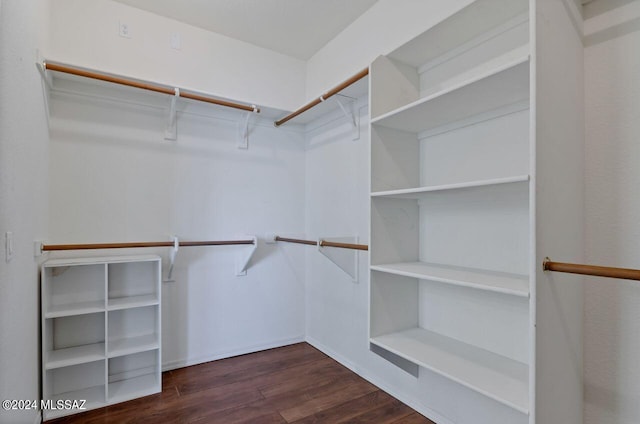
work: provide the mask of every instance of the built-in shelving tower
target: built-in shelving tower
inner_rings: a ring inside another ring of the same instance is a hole
[[[582,294],[579,277],[546,275],[540,268],[545,255],[580,260],[582,252],[582,156],[583,146],[582,79],[582,47],[575,3],[562,0],[476,0],[388,55],[379,57],[371,66],[371,168],[370,349],[419,378],[422,368],[450,379],[454,388],[470,389],[509,410],[507,422],[538,423],[582,423],[581,345]]]

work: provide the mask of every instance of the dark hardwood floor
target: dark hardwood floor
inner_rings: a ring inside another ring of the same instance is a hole
[[[253,424],[282,423],[356,423],[435,424],[371,384],[308,344],[301,343],[284,347],[183,368],[163,373],[163,390],[159,394],[46,422],[50,424],[147,423],[187,423],[202,424],[215,423],[232,424],[249,423]]]

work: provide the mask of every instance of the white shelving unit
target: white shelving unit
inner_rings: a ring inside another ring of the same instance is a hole
[[[579,277],[546,275],[539,268],[545,255],[577,257],[581,251],[582,118],[580,98],[581,48],[571,15],[573,2],[527,0],[476,0],[394,51],[373,61],[370,71],[371,103],[371,139],[370,350],[420,379],[424,369],[451,380],[449,398],[465,396],[469,389],[482,395],[476,416],[492,411],[493,417],[483,417],[479,422],[516,423],[581,422],[581,383],[574,370],[581,365],[580,352],[581,291]],[[445,416],[455,417],[455,411],[439,411]],[[554,397],[560,386],[566,391]]]
[[[160,351],[160,287],[161,265],[159,256],[142,256],[57,259],[45,262],[42,266],[42,320],[43,400],[86,400],[85,409],[92,409],[159,392],[161,388]],[[44,410],[44,420],[82,411],[62,410]]]

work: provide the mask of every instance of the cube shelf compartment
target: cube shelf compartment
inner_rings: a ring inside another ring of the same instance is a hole
[[[42,266],[42,347],[43,369],[43,400],[88,400],[84,407],[91,409],[159,392],[161,388],[160,286],[161,262],[159,256],[140,256],[58,259],[45,262]],[[144,369],[144,374],[130,370],[121,371],[123,360],[118,358],[134,358],[137,369]],[[82,411],[66,410],[45,410],[44,418],[49,419]],[[114,375],[119,377],[113,381]]]

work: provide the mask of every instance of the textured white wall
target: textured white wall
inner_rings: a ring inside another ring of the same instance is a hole
[[[35,67],[36,49],[44,47],[48,14],[47,1],[2,0],[0,12],[0,233],[2,241],[0,249],[0,399],[39,399],[39,358],[38,347],[39,333],[38,266],[33,254],[33,241],[46,235],[47,211],[47,160],[48,136],[40,77]],[[32,410],[20,412],[2,410],[0,412],[0,423],[33,423],[37,413]],[[14,256],[10,263],[5,262],[4,234],[8,231],[14,232]]]
[[[178,140],[164,141],[166,98],[146,95],[137,90],[121,90],[111,86],[101,89],[83,84],[68,86],[64,92],[53,92],[51,105],[50,204],[49,240],[60,243],[168,240],[171,234],[186,240],[222,240],[240,238],[245,234],[263,235],[270,231],[298,234],[304,231],[304,139],[301,133],[290,128],[276,129],[270,120],[251,120],[248,150],[237,149],[238,127],[244,113],[200,104],[182,104],[178,119]],[[175,283],[163,283],[163,363],[167,369],[295,342],[304,339],[304,251],[283,252],[261,242],[245,277],[235,276],[235,259],[244,248],[238,246],[183,248],[178,252],[174,273]],[[159,249],[167,275],[169,249]],[[73,255],[100,255],[104,252],[72,252]],[[104,96],[121,99],[117,101],[105,100]]]
[[[249,233],[261,236],[266,232],[299,233],[304,231],[304,146],[302,134],[290,128],[276,129],[270,120],[252,120],[249,150],[238,150],[236,144],[242,115],[236,111],[180,102],[188,113],[178,113],[178,141],[163,141],[168,99],[157,100],[145,93],[87,86],[66,87],[84,95],[55,94],[52,99],[52,127],[50,189],[50,240],[61,242],[114,240],[163,240],[173,233],[185,239],[226,239]],[[294,109],[303,101],[306,62],[108,0],[52,0],[49,59],[206,92],[231,99],[276,108]],[[246,277],[236,277],[234,270],[238,247],[181,249],[174,272],[176,282],[163,284],[163,363],[170,368],[302,340],[304,333],[303,251],[283,251],[261,244]],[[182,50],[170,49],[169,38],[173,31],[181,34]],[[130,25],[131,39],[118,36],[118,22]],[[121,97],[125,102],[104,101],[109,96]],[[167,249],[159,251],[167,260]]]
[[[634,268],[640,268],[640,196],[638,190],[640,183],[640,37],[639,13],[618,13],[616,20],[613,11],[612,15],[601,15],[585,21],[585,28],[601,28],[598,33],[587,33],[585,53],[586,151],[586,254],[589,263]],[[635,282],[597,278],[587,278],[585,297],[584,353],[585,389],[585,424],[636,424],[640,419],[640,369],[637,360],[640,356],[640,289]],[[637,10],[640,2],[634,1]]]
[[[51,47],[47,58],[72,64],[205,92],[239,101],[277,108],[293,110],[303,102],[306,62],[259,47],[166,18],[109,0],[52,0],[51,27]],[[170,36],[174,31],[181,34],[182,50],[173,50],[169,44]],[[118,35],[119,22],[126,22],[130,27],[132,38],[123,38]]]

